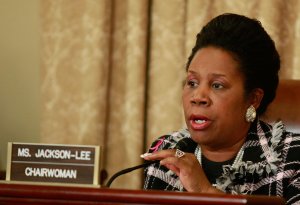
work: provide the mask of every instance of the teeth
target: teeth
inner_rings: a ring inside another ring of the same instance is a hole
[[[195,120],[195,123],[200,124],[205,123],[203,122],[207,122],[204,120]]]

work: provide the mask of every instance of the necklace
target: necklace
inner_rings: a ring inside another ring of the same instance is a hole
[[[236,168],[237,166],[238,168],[238,165],[242,160],[244,153],[244,144],[240,149],[232,165],[232,167]],[[200,164],[201,166],[202,164],[202,154],[201,147],[198,145],[195,150],[195,154]]]

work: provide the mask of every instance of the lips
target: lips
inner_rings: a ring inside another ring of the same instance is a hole
[[[200,115],[191,115],[190,120],[189,118],[190,124],[192,129],[195,130],[199,131],[204,130],[210,126],[211,122],[211,120],[204,116]]]

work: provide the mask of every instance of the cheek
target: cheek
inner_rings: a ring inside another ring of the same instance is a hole
[[[186,104],[189,102],[189,93],[185,90],[183,90],[182,95],[182,100],[184,107],[185,105]]]
[[[184,114],[187,114],[187,112],[190,106],[190,100],[189,93],[183,91],[182,98],[182,103]]]
[[[234,119],[239,119],[243,117],[246,111],[245,110],[245,103],[244,101],[236,100],[225,100],[221,102],[218,107],[219,107],[219,113],[223,113],[223,116],[229,120]]]

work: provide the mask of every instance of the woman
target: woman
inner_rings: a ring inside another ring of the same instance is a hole
[[[289,205],[300,201],[300,174],[299,151],[300,139],[298,135],[286,131],[282,122],[278,122],[271,126],[259,119],[274,98],[278,84],[278,74],[280,67],[280,59],[274,43],[258,21],[244,16],[233,14],[223,14],[210,21],[197,36],[197,40],[186,65],[187,73],[186,82],[183,89],[183,106],[187,128],[161,137],[154,142],[148,153],[141,156],[147,160],[160,160],[160,163],[155,163],[146,168],[145,189],[155,189],[210,193],[257,194],[283,196]],[[185,153],[176,148],[177,143],[184,138],[191,138],[196,148],[192,153]]]

